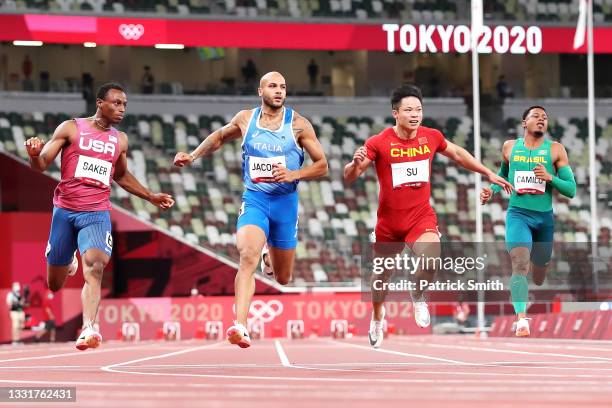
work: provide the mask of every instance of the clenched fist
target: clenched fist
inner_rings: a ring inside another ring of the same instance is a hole
[[[35,157],[39,156],[45,144],[45,142],[41,139],[37,137],[34,137],[30,138],[24,142],[26,149],[27,152],[30,157]]]
[[[174,161],[174,165],[178,167],[184,167],[185,165],[189,165],[193,163],[194,159],[193,155],[183,152],[178,152],[175,156]]]

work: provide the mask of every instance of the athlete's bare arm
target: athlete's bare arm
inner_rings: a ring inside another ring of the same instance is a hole
[[[502,149],[502,160],[505,164],[509,164],[509,158],[513,147],[515,143],[515,140],[508,140],[504,142]],[[483,205],[487,203],[493,195],[493,191],[490,187],[486,186],[482,188],[480,196],[481,202]]]
[[[308,154],[313,162],[312,164],[297,170],[290,170],[283,166],[275,165],[272,173],[275,182],[292,182],[298,180],[311,180],[326,176],[328,173],[328,164],[322,148],[316,136],[314,129],[309,121],[296,112],[293,119],[292,128],[297,142]]]
[[[349,184],[356,180],[358,177],[366,171],[372,161],[367,156],[367,149],[364,145],[356,150],[352,161],[345,166],[344,171],[344,179],[345,183]]]
[[[251,113],[249,110],[242,110],[236,114],[230,122],[221,128],[213,132],[208,136],[202,142],[192,153],[178,152],[175,156],[174,161],[174,165],[178,167],[183,167],[192,164],[197,158],[210,155],[221,147],[226,142],[242,137],[246,132]]]
[[[564,146],[557,142],[553,142],[551,148],[551,157],[555,170],[555,175],[548,173],[548,172],[542,163],[538,163],[534,169],[534,174],[539,178],[549,183],[561,194],[569,198],[573,198],[576,193],[577,185],[571,168],[569,165],[569,160],[567,152]]]
[[[512,184],[486,167],[472,156],[467,150],[453,143],[447,141],[447,148],[443,151],[439,153],[449,158],[462,167],[470,171],[477,172],[487,177],[490,182],[500,186],[509,194],[513,189]]]
[[[124,132],[119,132],[119,141],[121,152],[115,164],[115,171],[113,177],[114,181],[122,187],[126,191],[150,202],[157,207],[163,210],[167,210],[174,205],[174,201],[171,195],[163,193],[153,193],[141,184],[127,168],[127,137]]]
[[[46,170],[50,164],[54,161],[61,149],[69,143],[71,135],[77,133],[77,127],[74,120],[67,120],[59,125],[54,132],[50,141],[46,143],[41,139],[37,137],[29,138],[25,143],[26,150],[29,156],[29,160],[31,168],[42,172]]]
[[[509,161],[512,149],[515,144],[516,140],[508,140],[506,141],[505,141],[502,147],[502,160],[503,160],[507,163],[509,163]]]

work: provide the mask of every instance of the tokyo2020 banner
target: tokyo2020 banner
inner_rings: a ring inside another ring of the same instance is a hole
[[[164,322],[172,321],[181,322],[181,338],[188,339],[195,337],[197,329],[204,329],[207,322],[220,320],[224,329],[230,326],[234,317],[232,296],[216,297],[102,299],[99,311],[100,330],[110,338],[120,331],[123,323],[139,322],[141,339],[153,339]],[[249,321],[255,321],[264,324],[264,337],[271,337],[274,332],[282,336],[286,335],[287,321],[292,320],[303,320],[306,337],[316,331],[321,335],[329,335],[332,320],[347,320],[349,324],[354,324],[357,334],[366,335],[371,315],[371,304],[363,301],[360,293],[336,293],[334,294],[305,294],[269,296],[256,296],[252,302],[249,314]],[[422,329],[415,325],[411,302],[388,302],[386,306],[386,318],[389,324],[393,324],[398,331],[408,334],[429,334],[431,329]]]
[[[200,46],[300,50],[362,50],[396,52],[444,53],[464,53],[470,50],[470,28],[466,25],[406,24],[338,24],[236,21],[224,21],[185,19],[121,18],[113,17],[44,15],[40,14],[7,15],[0,15],[0,41],[31,40],[53,43],[76,43],[94,42],[99,45],[152,46],[156,44],[179,44],[189,47]],[[586,44],[574,51],[573,44],[575,26],[485,26],[478,42],[478,53],[523,54],[554,53],[586,53]],[[612,53],[612,27],[595,27],[594,32],[594,47],[596,53]]]

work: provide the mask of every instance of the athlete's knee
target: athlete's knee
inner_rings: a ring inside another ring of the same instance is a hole
[[[59,279],[55,277],[48,276],[47,279],[47,283],[48,287],[52,292],[56,292],[60,290],[63,286],[64,281]]]
[[[511,254],[511,259],[513,271],[516,274],[527,275],[529,268],[529,259],[519,254]]]
[[[56,267],[52,267],[48,264],[47,273],[47,286],[51,291],[56,292],[60,290],[64,285],[66,278],[66,273],[62,274],[60,269]]]
[[[545,280],[546,276],[546,266],[534,266],[532,278],[533,283],[538,286],[542,286]]]
[[[283,286],[289,284],[287,283],[291,282],[291,274],[289,273],[287,274],[278,274],[276,277],[276,281]]]
[[[86,262],[84,265],[84,276],[86,281],[92,280],[97,281],[101,281],[102,279],[104,268],[106,267],[106,263],[99,260],[95,260],[91,262]]]
[[[240,263],[241,267],[252,268],[256,267],[259,261],[261,254],[257,249],[252,246],[246,246],[239,248]]]
[[[430,276],[432,276],[435,274],[436,270],[435,266],[428,266],[422,268],[422,272]]]

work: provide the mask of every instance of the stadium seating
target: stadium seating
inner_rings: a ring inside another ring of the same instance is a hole
[[[176,208],[168,212],[161,212],[155,207],[115,186],[111,200],[137,215],[196,245],[203,245],[237,260],[238,253],[235,248],[235,224],[242,194],[240,143],[236,141],[226,146],[211,158],[201,159],[191,168],[180,170],[171,166],[175,152],[193,150],[206,135],[228,122],[229,116],[163,115],[128,115],[121,126],[130,137],[129,166],[135,176],[153,190],[172,193],[176,199]],[[297,284],[332,282],[359,283],[359,269],[352,256],[361,254],[375,225],[378,189],[375,174],[371,169],[348,189],[342,183],[342,169],[351,160],[354,150],[368,138],[392,122],[391,118],[358,116],[340,117],[310,117],[329,160],[330,173],[328,179],[300,183],[300,225],[295,278]],[[588,242],[590,211],[588,199],[588,151],[586,143],[586,123],[584,119],[558,117],[550,120],[550,132],[567,147],[576,175],[579,194],[571,200],[555,195],[556,240],[570,242]],[[439,155],[433,166],[432,197],[439,220],[440,229],[446,240],[467,242],[475,240],[474,177]],[[0,149],[25,159],[24,139],[34,135],[47,139],[55,127],[69,116],[39,113],[23,114],[0,112]],[[600,242],[609,244],[612,227],[612,122],[599,119],[597,125],[598,182],[600,209]],[[520,123],[514,119],[507,119],[504,129],[494,129],[483,123],[482,155],[488,168],[498,168],[503,135],[517,134]],[[423,124],[441,129],[450,140],[471,150],[471,118],[426,118]],[[505,234],[504,212],[508,200],[500,194],[484,210],[484,241],[503,241]],[[59,158],[49,171],[59,179]]]
[[[6,0],[0,4],[0,9],[9,10],[39,9],[57,12],[123,13],[128,12],[173,14],[184,15],[231,15],[243,18],[273,17],[298,18],[344,18],[362,20],[376,18],[400,19],[404,21],[429,21],[434,22],[445,21],[468,20],[470,16],[469,3],[457,0],[166,0],[162,1],[142,0],[117,1],[113,0]],[[578,0],[486,0],[484,4],[485,20],[498,21],[554,21],[574,24],[578,11]],[[596,23],[612,21],[612,0],[594,0],[594,19]]]

